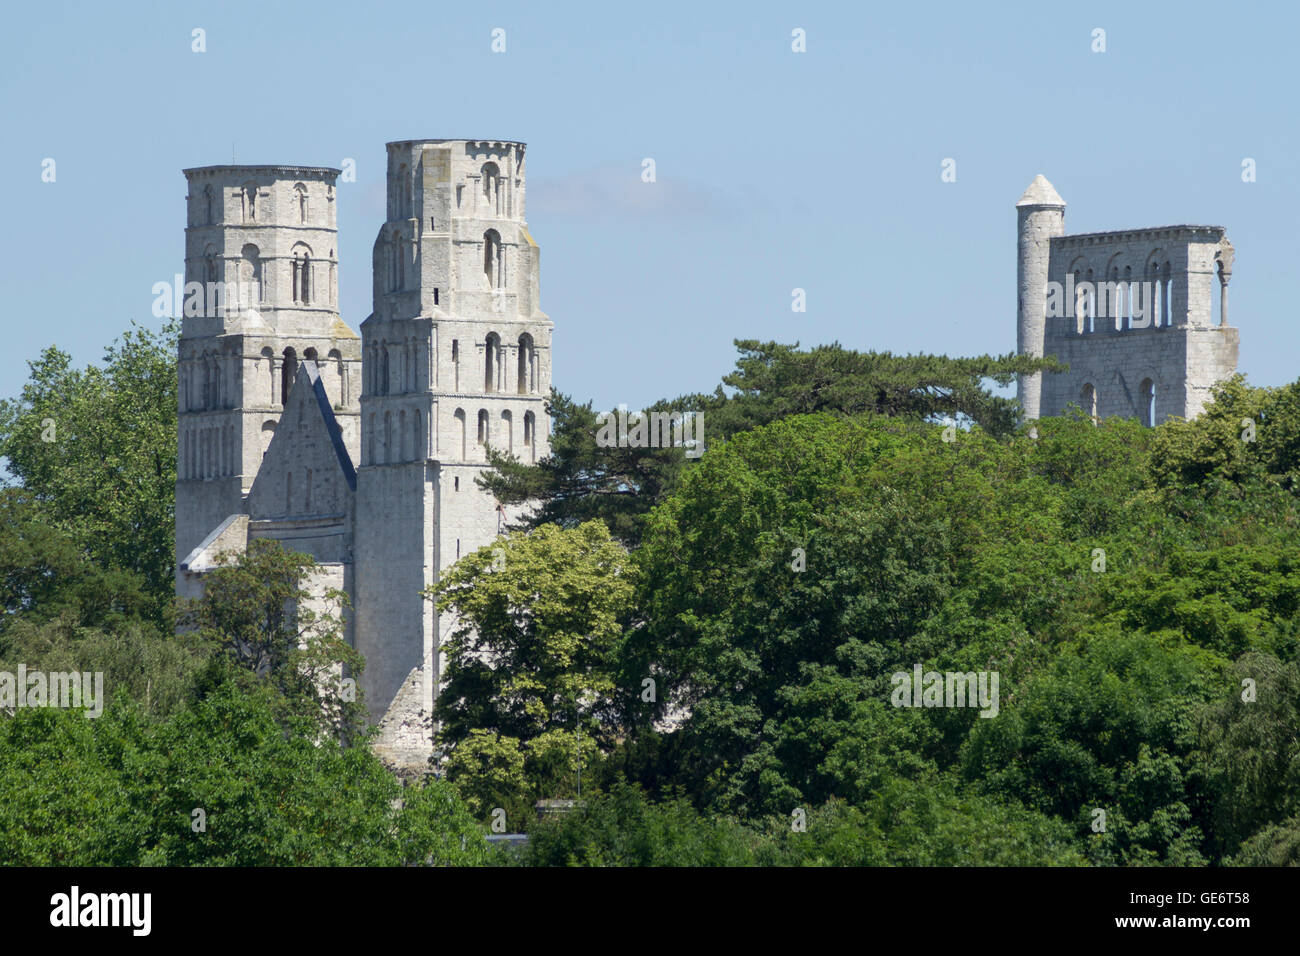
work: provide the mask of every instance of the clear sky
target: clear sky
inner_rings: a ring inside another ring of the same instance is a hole
[[[24,3],[7,7],[0,42],[4,199],[0,243],[6,346],[0,353],[0,396],[15,395],[40,349],[54,342],[87,363],[134,320],[153,327],[151,286],[183,269],[184,167],[237,162],[336,166],[354,158],[358,181],[339,185],[341,316],[355,330],[370,311],[370,249],[383,216],[384,142],[412,138],[496,137],[528,143],[528,225],[542,248],[541,305],[555,323],[554,385],[605,408],[712,388],[733,364],[735,337],[906,352],[1003,353],[1015,350],[1015,201],[1038,172],[1065,197],[1068,233],[1183,223],[1224,225],[1237,250],[1229,317],[1241,330],[1240,366],[1254,384],[1277,385],[1300,378],[1300,340],[1295,301],[1300,213],[1297,3],[1233,3],[735,3],[548,3],[224,2]],[[791,312],[793,288],[806,289],[807,312]],[[641,182],[642,159],[655,159],[657,183]],[[940,182],[944,159],[956,160],[957,182]],[[206,31],[206,53],[191,52],[193,28]],[[1242,159],[1255,159],[1257,182],[1242,182]],[[793,29],[806,30],[806,53],[791,51]],[[43,159],[55,159],[56,182],[41,182]],[[1092,52],[1094,28],[1106,30],[1106,53]],[[490,49],[496,27],[506,30],[504,54]]]

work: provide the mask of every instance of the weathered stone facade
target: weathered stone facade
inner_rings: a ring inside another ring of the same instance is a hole
[[[347,636],[368,662],[361,681],[372,718],[381,728],[377,750],[391,762],[408,767],[426,762],[431,746],[431,710],[441,671],[441,648],[453,625],[420,593],[461,556],[491,542],[511,518],[474,482],[485,466],[488,445],[533,462],[549,453],[545,399],[550,390],[552,322],[539,308],[539,250],[524,222],[524,144],[509,141],[425,140],[388,143],[388,217],[373,246],[374,305],[358,339],[337,317],[334,192],[336,170],[299,167],[217,167],[189,170],[186,283],[237,275],[240,310],[185,319],[181,342],[180,469],[177,488],[178,593],[194,595],[221,550],[238,550],[254,537],[273,537],[316,558],[323,568],[316,585],[344,590],[352,602]]]
[[[1037,176],[1018,203],[1018,352],[1034,356],[1053,355],[1070,366],[1068,372],[1020,376],[1018,392],[1026,420],[1062,414],[1073,404],[1097,419],[1110,416],[1135,417],[1152,426],[1172,417],[1193,418],[1204,409],[1214,385],[1235,373],[1238,355],[1238,330],[1227,325],[1227,287],[1235,254],[1221,227],[1184,225],[1077,235],[1064,235],[1064,202],[1044,176]]]

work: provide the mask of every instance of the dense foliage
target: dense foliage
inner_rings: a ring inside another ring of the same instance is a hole
[[[103,671],[109,699],[100,718],[44,707],[0,712],[0,859],[20,863],[268,864],[781,865],[1296,865],[1300,848],[1300,384],[1266,390],[1232,379],[1201,418],[1149,428],[1074,415],[1017,428],[1012,405],[986,388],[1025,369],[1021,359],[905,357],[745,342],[725,390],[658,403],[656,409],[704,411],[707,451],[599,447],[595,409],[554,394],[553,456],[531,466],[500,456],[486,484],[505,500],[537,503],[528,525],[463,558],[426,597],[459,620],[445,648],[437,776],[403,788],[369,751],[354,680],[365,664],[343,638],[344,595],[305,600],[316,569],[310,558],[262,543],[212,573],[202,601],[174,606],[171,595],[175,409],[174,332],[129,332],[96,367],[78,371],[54,348],[41,356],[21,397],[0,406],[0,448],[12,477],[0,493],[0,670]],[[897,684],[915,671],[998,676],[997,695],[965,706],[898,706]],[[495,856],[481,837],[500,821],[531,836],[515,857]],[[539,799],[574,799],[573,810],[536,818]]]

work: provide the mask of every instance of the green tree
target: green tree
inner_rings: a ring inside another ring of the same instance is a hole
[[[207,684],[234,676],[244,681],[266,680],[277,690],[285,712],[316,721],[347,740],[359,734],[365,722],[364,707],[355,682],[365,665],[362,656],[346,642],[340,615],[348,605],[346,593],[326,586],[315,598],[309,588],[322,571],[310,555],[286,551],[276,540],[253,539],[244,554],[221,554],[221,565],[206,575],[201,599],[182,602],[182,622],[200,638],[220,651],[210,662]]]
[[[106,349],[102,366],[73,369],[69,355],[51,346],[30,367],[32,372],[19,398],[0,402],[0,451],[16,484],[41,508],[39,519],[62,531],[104,571],[127,571],[141,576],[146,593],[152,595],[154,617],[164,627],[171,601],[175,560],[173,540],[177,434],[176,323],[169,324],[159,333],[135,327]]]
[[[576,784],[579,740],[588,753],[612,733],[597,717],[614,694],[613,651],[630,610],[634,584],[626,553],[601,522],[588,522],[568,530],[546,525],[529,533],[515,532],[461,559],[429,593],[442,613],[455,612],[457,625],[446,645],[445,683],[436,706],[442,744],[452,751],[447,773],[481,810],[493,805],[519,783],[520,754],[529,791],[515,800],[557,796]]]

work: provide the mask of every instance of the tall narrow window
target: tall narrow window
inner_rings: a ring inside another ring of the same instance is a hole
[[[1080,398],[1080,405],[1083,411],[1090,417],[1094,424],[1098,422],[1097,405],[1097,396],[1095,387],[1090,383],[1083,385]]]
[[[535,391],[535,375],[534,371],[535,359],[533,340],[527,332],[519,336],[518,345],[517,390],[518,394],[526,394]]]
[[[289,394],[294,382],[297,371],[297,359],[295,350],[291,347],[287,347],[283,352],[281,374],[281,403],[286,406]]]
[[[451,359],[453,367],[454,390],[459,392],[459,359],[458,340],[453,339],[451,345]]]
[[[466,415],[464,409],[457,409],[454,415],[455,424],[459,434],[459,441],[460,457],[463,461],[467,456],[467,449],[466,445],[467,439],[466,432],[467,428]]]
[[[486,446],[489,441],[489,416],[487,410],[479,410],[478,417],[478,435],[477,440],[479,445]]]
[[[501,421],[502,443],[507,454],[513,454],[513,438],[512,415],[509,410],[503,410],[501,414]]]
[[[500,338],[495,332],[487,335],[485,342],[485,374],[484,389],[485,393],[491,393],[496,391],[497,370],[497,361],[500,348]]]
[[[1169,325],[1173,324],[1174,316],[1174,274],[1166,260],[1165,267],[1165,314],[1167,318],[1164,324]]]
[[[209,184],[204,186],[203,193],[206,213],[205,220],[207,224],[214,224],[214,196],[212,186]]]
[[[1142,404],[1141,409],[1143,424],[1149,427],[1155,426],[1156,420],[1155,395],[1155,384],[1150,378],[1142,380],[1140,391]]]
[[[1120,283],[1118,268],[1112,266],[1105,304],[1105,317],[1109,319],[1114,329],[1118,332],[1124,328],[1123,316],[1124,312],[1123,300],[1124,296],[1124,286]]]
[[[246,244],[242,247],[239,268],[239,296],[241,309],[251,308],[262,301],[262,264],[259,247],[252,244]]]
[[[1132,281],[1132,266],[1126,266],[1124,270],[1124,280],[1126,291],[1125,297],[1126,305],[1126,326],[1131,329],[1133,326],[1133,298],[1135,293]]]
[[[308,215],[308,198],[307,189],[303,183],[297,183],[294,188],[296,202],[300,217],[300,224],[306,224]]]
[[[488,288],[493,289],[503,288],[503,254],[500,236],[495,230],[488,230],[484,235],[484,272]]]
[[[311,251],[309,247],[302,243],[296,243],[292,250],[292,283],[293,301],[298,304],[305,305],[310,304],[312,284]]]
[[[489,162],[481,168],[484,204],[489,215],[499,216],[501,209],[500,198],[501,194],[499,169],[497,165]]]
[[[524,423],[523,438],[525,455],[529,463],[534,463],[536,459],[536,423],[533,411],[527,411],[524,417]]]

